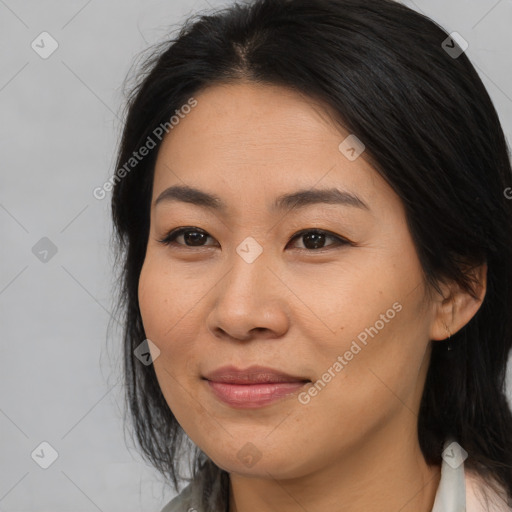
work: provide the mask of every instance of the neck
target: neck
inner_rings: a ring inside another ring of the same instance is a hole
[[[308,473],[296,478],[288,479],[249,477],[234,473],[230,473],[230,512],[269,512],[277,510],[281,512],[294,512],[308,510],[334,510],[338,512],[431,512],[439,483],[441,470],[440,466],[428,466],[423,457],[416,434],[406,437],[402,431],[398,434],[395,429],[393,438],[379,435],[364,439],[349,452],[344,453],[337,463],[320,467],[317,471]]]

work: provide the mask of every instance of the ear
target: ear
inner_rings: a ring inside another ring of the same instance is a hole
[[[434,319],[431,325],[430,336],[430,340],[443,340],[454,334],[464,327],[478,311],[485,297],[487,286],[487,262],[475,267],[471,267],[466,272],[470,275],[473,285],[475,296],[461,289],[457,283],[441,284],[442,296],[438,294],[434,305],[435,309]]]

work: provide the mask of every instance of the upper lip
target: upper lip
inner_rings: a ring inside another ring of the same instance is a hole
[[[267,367],[254,365],[244,369],[239,369],[233,366],[224,366],[206,374],[203,378],[210,381],[234,384],[272,383],[289,382],[305,382],[310,380],[305,377],[299,376],[293,376],[284,372]]]

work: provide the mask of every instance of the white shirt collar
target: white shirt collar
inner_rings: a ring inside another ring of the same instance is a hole
[[[510,512],[512,508],[512,501],[508,504],[505,490],[500,486],[501,495],[496,494],[477,473],[471,472],[465,469],[464,462],[468,454],[454,439],[450,438],[445,441],[442,454],[441,478],[436,495],[432,512]]]
[[[444,444],[442,455],[441,478],[437,491],[432,512],[466,512],[466,489],[465,480],[464,461],[467,455],[460,445],[452,439],[447,439]]]

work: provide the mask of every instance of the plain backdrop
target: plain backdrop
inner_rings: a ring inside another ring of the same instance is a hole
[[[45,0],[0,0],[0,310],[1,344],[0,367],[0,512],[159,511],[175,492],[143,461],[122,431],[122,391],[119,386],[121,354],[119,333],[107,340],[107,325],[113,308],[110,205],[110,194],[103,200],[94,199],[92,192],[114,172],[114,158],[121,126],[122,82],[139,52],[175,31],[190,14],[230,4],[214,0],[146,0],[71,0],[64,2]],[[403,2],[439,22],[446,30],[458,32],[469,42],[468,53],[492,98],[510,142],[512,131],[512,0],[417,0]],[[41,56],[57,45],[57,49],[47,58]],[[40,466],[58,456],[46,470]]]

